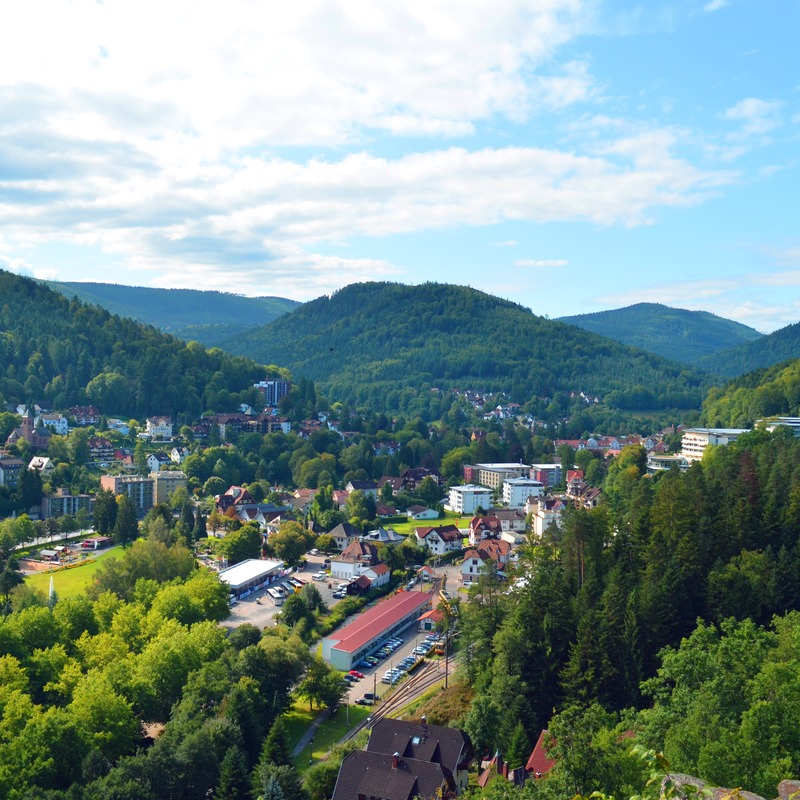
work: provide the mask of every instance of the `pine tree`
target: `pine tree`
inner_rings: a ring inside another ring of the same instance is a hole
[[[215,796],[220,800],[246,800],[249,796],[248,773],[247,759],[243,751],[237,745],[229,748],[220,766],[220,782]]]
[[[201,539],[206,538],[207,536],[206,518],[202,514],[199,509],[196,515],[194,527],[192,533],[192,538],[195,543]]]
[[[511,739],[508,752],[505,759],[511,769],[515,769],[522,766],[525,766],[531,753],[531,745],[522,723],[518,723],[515,729]]]
[[[289,736],[283,717],[279,717],[273,725],[265,742],[261,754],[261,763],[271,763],[277,766],[293,766],[291,742]]]
[[[117,509],[117,513],[114,528],[114,538],[117,543],[125,546],[136,539],[138,535],[138,521],[135,507],[132,500],[126,495],[121,495],[116,499]]]

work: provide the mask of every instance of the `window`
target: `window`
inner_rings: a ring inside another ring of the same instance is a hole
[[[412,744],[417,745],[420,743],[420,737],[416,736],[415,735],[412,739]]]

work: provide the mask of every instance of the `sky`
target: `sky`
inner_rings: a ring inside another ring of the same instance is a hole
[[[650,0],[642,4],[620,0],[464,0],[255,2],[45,0],[7,6],[0,57],[0,268],[47,279],[206,289],[308,300],[359,280],[461,283],[510,299],[552,318],[647,302],[711,311],[767,332],[800,320],[800,55],[800,0]]]

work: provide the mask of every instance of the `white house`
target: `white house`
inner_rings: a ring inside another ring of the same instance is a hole
[[[491,504],[492,500],[492,491],[486,487],[468,484],[469,485],[453,486],[449,492],[449,509],[459,514],[466,515],[473,515],[478,507],[488,508]]]
[[[487,562],[495,561],[499,577],[504,577],[510,554],[510,544],[502,539],[496,541],[483,541],[477,548],[468,550],[465,555],[462,567],[462,584],[467,585],[477,581]]]
[[[749,429],[692,428],[684,431],[682,439],[682,455],[688,462],[692,463],[697,460],[701,460],[705,450],[709,445],[720,446],[735,442],[739,436],[749,432]]]
[[[186,447],[173,447],[170,453],[170,457],[171,461],[178,464],[182,464],[185,460],[192,452]]]
[[[27,468],[31,470],[35,470],[39,471],[43,478],[47,477],[55,470],[55,466],[49,457],[43,456],[35,456],[30,461]]]
[[[547,529],[552,525],[561,526],[564,513],[566,509],[565,503],[559,499],[551,499],[539,503],[538,508],[533,518],[534,534],[541,539]]]
[[[414,534],[419,546],[427,546],[433,555],[442,555],[447,552],[462,549],[463,533],[454,525],[446,525],[435,528],[429,527],[417,527]]]
[[[168,465],[171,463],[169,458],[163,453],[156,453],[148,455],[147,459],[148,468],[152,472],[158,472],[162,466]]]
[[[509,508],[522,508],[529,497],[537,497],[542,494],[544,483],[531,478],[521,477],[507,480],[503,484],[503,497],[504,501]]]
[[[45,427],[54,429],[57,435],[65,436],[69,433],[67,418],[61,414],[57,413],[40,413],[35,420],[35,424],[40,423]]]
[[[146,436],[151,439],[159,437],[164,440],[171,440],[173,436],[173,424],[170,417],[162,416],[157,416],[146,419]]]
[[[418,521],[423,520],[429,520],[438,519],[439,515],[438,511],[422,506],[415,505],[408,508],[407,511],[407,516],[410,518]]]
[[[391,573],[387,565],[383,563],[381,563],[367,568],[361,573],[371,581],[373,588],[376,588],[389,582],[391,578]]]
[[[109,429],[118,431],[120,433],[124,436],[128,435],[130,429],[128,423],[124,422],[119,419],[108,419],[107,421]]]

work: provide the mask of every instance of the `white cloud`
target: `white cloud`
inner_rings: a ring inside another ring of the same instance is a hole
[[[0,254],[0,267],[17,274],[44,280],[55,280],[59,274],[57,270],[49,269],[35,269],[22,258],[12,258]]]
[[[514,262],[515,266],[528,267],[553,267],[566,266],[569,262],[566,260],[539,260],[521,259]]]
[[[739,131],[728,135],[728,139],[741,139],[753,136],[763,136],[779,126],[781,122],[779,115],[781,104],[778,100],[767,101],[756,98],[746,98],[724,112],[724,117],[730,120],[741,121],[742,125]]]
[[[726,0],[712,0],[703,6],[703,11],[707,13],[713,12],[725,7],[730,4]]]
[[[515,246],[519,243],[517,241],[512,239],[513,240],[509,240],[502,242],[495,242],[493,246],[500,247],[504,247]]]
[[[304,3],[269,4],[230,0],[224,14],[211,2],[142,0],[138,3],[52,0],[33,6],[20,2],[4,12],[5,27],[18,33],[5,39],[0,56],[0,79],[4,85],[46,86],[71,106],[68,112],[49,115],[52,120],[92,138],[111,128],[120,133],[159,133],[166,123],[205,151],[261,144],[335,144],[360,138],[362,126],[383,127],[401,135],[463,136],[473,132],[472,121],[497,114],[523,121],[538,106],[564,105],[587,97],[592,83],[585,64],[573,61],[561,67],[548,65],[557,47],[585,29],[589,18],[585,0],[496,0],[489,15],[481,0],[411,0],[401,3],[376,3],[365,0],[310,0]]]

